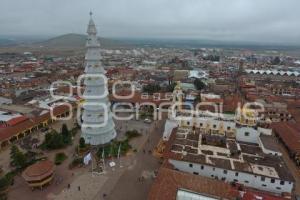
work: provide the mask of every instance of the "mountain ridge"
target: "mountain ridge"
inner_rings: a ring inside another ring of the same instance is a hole
[[[50,48],[84,48],[86,43],[86,40],[87,36],[82,34],[70,33],[51,38],[45,41],[40,42],[34,45],[37,45]],[[111,39],[103,38],[101,37],[99,38],[101,46],[105,47],[106,48],[119,47],[125,46],[129,45],[122,41]]]

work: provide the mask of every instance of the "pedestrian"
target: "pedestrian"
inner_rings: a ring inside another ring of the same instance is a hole
[[[103,197],[104,198],[107,196],[104,192]]]
[[[70,189],[70,184],[68,184],[68,189]]]
[[[78,186],[78,190],[79,192],[81,188],[79,187],[81,186]]]

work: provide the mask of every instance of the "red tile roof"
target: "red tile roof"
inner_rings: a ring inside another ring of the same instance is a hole
[[[26,168],[24,172],[22,174],[23,178],[27,181],[36,181],[41,180],[47,177],[52,174],[53,174],[55,165],[54,167],[54,163],[48,160],[44,160],[34,164]]]
[[[243,106],[244,102],[242,98],[237,95],[233,95],[235,96],[228,96],[224,98],[224,102],[223,111],[226,112],[230,112],[228,111],[235,112],[240,102],[242,104],[239,106]]]
[[[209,178],[182,172],[167,168],[161,167],[159,171],[158,175],[149,193],[148,200],[176,200],[177,192],[180,189],[182,189],[209,196],[226,198],[229,199],[235,199],[239,195],[238,191],[229,184],[221,181]]]
[[[279,136],[287,147],[292,151],[295,153],[296,153],[300,154],[300,125],[296,123],[286,122],[279,122],[281,123],[276,123],[272,124],[273,132],[274,130],[275,134]]]
[[[14,118],[7,121],[7,123],[9,126],[13,126],[28,119],[26,116],[21,116]]]
[[[4,141],[9,139],[13,136],[27,129],[37,125],[42,122],[47,120],[51,118],[50,113],[51,112],[47,112],[47,113],[32,118],[28,118],[25,120],[12,126],[0,129],[0,141]],[[54,115],[59,115],[65,113],[67,110],[68,112],[69,107],[65,105],[62,105],[55,107],[53,111]]]

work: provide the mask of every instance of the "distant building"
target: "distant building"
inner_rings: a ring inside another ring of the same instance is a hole
[[[12,99],[3,97],[0,97],[0,105],[5,104],[12,104]]]

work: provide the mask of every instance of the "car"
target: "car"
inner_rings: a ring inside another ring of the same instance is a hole
[[[151,123],[152,121],[152,120],[147,118],[143,120],[145,121],[143,122],[147,123]]]

